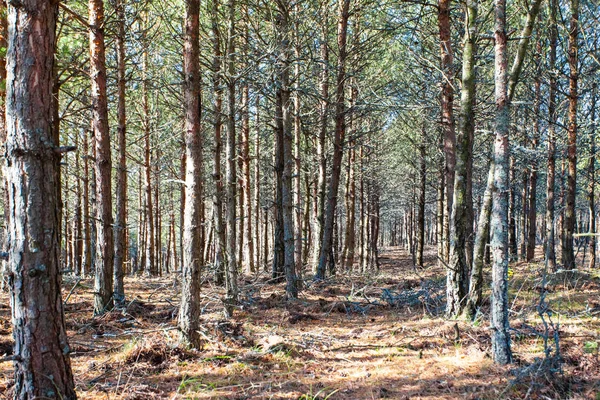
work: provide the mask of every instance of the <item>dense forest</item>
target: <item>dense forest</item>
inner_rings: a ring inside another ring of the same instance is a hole
[[[0,3],[0,138],[4,159],[1,170],[0,399],[114,399],[287,398],[294,399],[449,398],[597,399],[600,395],[600,283],[597,151],[596,138],[600,75],[600,3],[596,0],[408,0],[392,1],[354,0],[5,0]]]

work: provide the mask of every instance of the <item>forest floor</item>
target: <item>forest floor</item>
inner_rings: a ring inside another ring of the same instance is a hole
[[[308,282],[298,301],[285,301],[283,284],[270,284],[267,276],[245,277],[241,292],[242,305],[230,322],[223,318],[220,300],[222,292],[207,281],[203,286],[202,334],[206,341],[203,350],[193,351],[180,347],[176,326],[179,284],[172,278],[126,278],[129,303],[126,310],[113,311],[100,318],[92,318],[92,280],[64,277],[64,296],[69,295],[65,308],[67,328],[73,352],[71,358],[80,399],[378,399],[486,399],[509,398],[556,399],[600,399],[600,364],[598,350],[600,339],[600,279],[588,270],[578,274],[558,274],[549,278],[547,300],[558,331],[562,366],[544,356],[544,336],[553,347],[553,327],[546,329],[538,313],[540,301],[542,265],[538,263],[514,263],[510,271],[511,309],[510,313],[515,363],[505,367],[493,365],[487,317],[488,297],[483,308],[483,315],[476,323],[444,319],[445,272],[435,263],[433,249],[428,255],[428,267],[415,269],[407,253],[397,247],[382,251],[380,272],[364,275],[343,274],[321,283]],[[7,294],[0,294],[0,358],[11,353],[10,311]],[[0,361],[0,399],[9,399],[12,382],[12,364]]]

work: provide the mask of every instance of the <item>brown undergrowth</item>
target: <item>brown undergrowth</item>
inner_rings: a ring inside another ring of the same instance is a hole
[[[64,294],[73,290],[65,307],[67,328],[72,349],[72,362],[79,396],[83,399],[373,399],[483,399],[512,398],[553,399],[557,398],[600,399],[600,366],[598,350],[600,339],[600,283],[592,272],[582,278],[566,276],[549,283],[547,298],[549,317],[558,324],[561,364],[544,362],[544,337],[547,331],[539,314],[542,265],[518,263],[511,266],[511,311],[515,364],[505,367],[495,366],[490,358],[490,343],[486,311],[489,304],[488,298],[476,323],[443,319],[444,270],[436,264],[430,252],[426,268],[414,268],[408,255],[399,248],[383,250],[380,271],[361,275],[345,273],[324,282],[307,282],[298,301],[285,301],[283,285],[269,283],[267,276],[245,277],[239,308],[232,320],[225,320],[221,310],[222,291],[206,281],[202,289],[202,349],[192,350],[181,346],[176,326],[179,287],[176,278],[126,278],[127,307],[96,318],[91,317],[92,280],[64,278]],[[0,359],[11,354],[10,313],[7,294],[0,294]],[[10,398],[12,367],[10,362],[0,362],[0,398]]]

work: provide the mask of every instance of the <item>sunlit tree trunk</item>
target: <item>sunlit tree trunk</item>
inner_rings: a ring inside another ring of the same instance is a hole
[[[324,218],[323,236],[321,244],[319,263],[315,277],[318,279],[324,279],[327,265],[333,262],[332,258],[334,226],[334,221],[336,210],[344,143],[346,131],[345,89],[346,75],[346,66],[347,50],[346,48],[350,0],[339,0],[338,39],[338,49],[339,53],[338,58],[336,92],[336,107],[333,160],[332,161],[332,172],[328,188]]]
[[[576,267],[574,250],[573,245],[573,236],[575,229],[576,182],[577,164],[577,155],[576,150],[578,129],[577,124],[578,90],[578,78],[579,74],[578,63],[578,44],[579,22],[579,0],[571,0],[570,9],[571,14],[569,31],[568,60],[570,73],[569,78],[569,96],[568,119],[567,153],[568,165],[567,171],[566,202],[564,221],[564,247],[562,251],[563,264],[565,269],[572,269]]]
[[[547,175],[546,190],[546,213],[545,217],[546,225],[546,247],[545,258],[547,270],[554,271],[556,268],[555,237],[555,188],[555,164],[556,142],[555,128],[557,119],[556,106],[557,80],[556,74],[552,73],[549,76],[548,123]],[[558,37],[556,14],[557,12],[557,0],[549,0],[548,4],[549,24],[549,58],[548,69],[554,72],[556,61],[556,53]]]
[[[595,166],[596,154],[595,131],[596,126],[595,122],[596,114],[596,83],[594,83],[591,96],[590,119],[591,123],[590,132],[590,152],[591,156],[589,162],[588,168],[589,182],[588,196],[589,214],[589,232],[591,236],[589,238],[590,256],[589,269],[595,269],[596,265],[596,217],[595,194]]]
[[[506,0],[495,0],[495,95],[496,105],[495,128],[494,160],[495,164],[493,202],[490,228],[493,259],[492,270],[491,329],[492,343],[492,354],[495,362],[501,364],[509,364],[512,360],[508,314],[508,228],[507,224],[508,216],[508,198],[509,140],[509,127],[510,119],[509,108],[510,104],[507,91],[507,45],[506,22]]]
[[[313,220],[313,228],[314,244],[312,248],[312,257],[313,271],[316,275],[320,256],[321,245],[323,237],[324,216],[325,204],[327,159],[326,154],[326,139],[328,127],[329,95],[329,44],[327,23],[328,21],[327,6],[324,2],[322,5],[322,18],[324,22],[322,29],[320,45],[321,58],[322,64],[320,78],[320,86],[319,133],[317,141],[316,151],[318,162],[318,177],[317,179],[315,212]]]
[[[229,13],[229,21],[227,51],[227,77],[228,99],[227,131],[226,144],[226,181],[227,185],[226,192],[227,199],[226,222],[226,248],[225,248],[227,260],[226,274],[226,296],[224,300],[225,312],[228,317],[233,316],[233,308],[237,300],[238,293],[237,276],[238,269],[237,250],[237,227],[236,215],[237,209],[236,202],[237,186],[236,133],[235,114],[236,108],[235,75],[235,26],[236,22],[235,15],[236,4],[235,0],[230,0],[228,5]]]
[[[184,220],[182,279],[182,290],[178,326],[185,340],[192,346],[199,348],[201,344],[199,331],[200,323],[200,281],[202,244],[200,242],[200,200],[202,196],[202,140],[201,136],[199,43],[199,16],[200,0],[186,0],[185,9],[185,29],[183,54],[184,64],[184,91],[185,125],[186,163],[186,196]]]
[[[438,25],[440,41],[441,65],[441,70],[442,74],[441,81],[441,107],[443,139],[443,148],[445,159],[445,182],[446,194],[445,192],[446,204],[445,217],[443,229],[444,230],[440,236],[445,243],[440,247],[441,257],[446,260],[449,255],[449,226],[453,205],[456,158],[456,143],[455,124],[453,112],[454,104],[454,88],[452,83],[454,78],[453,55],[451,36],[450,6],[451,0],[438,0]]]
[[[454,194],[450,233],[450,259],[447,274],[447,298],[446,315],[451,316],[457,316],[462,313],[469,285],[469,262],[472,255],[468,252],[473,226],[472,219],[473,215],[471,194],[469,181],[471,177],[473,139],[475,123],[474,118],[475,92],[475,64],[477,29],[476,23],[477,19],[478,4],[477,0],[468,0],[466,4],[465,23],[465,30],[463,42],[463,63],[460,118],[457,140]]]
[[[114,252],[112,206],[111,179],[111,158],[110,135],[108,123],[108,112],[106,92],[106,75],[104,29],[104,8],[102,0],[89,0],[90,48],[90,74],[92,81],[91,95],[92,101],[92,123],[95,149],[96,211],[96,227],[97,231],[95,261],[94,314],[102,314],[112,305],[113,295],[113,272]]]
[[[126,228],[127,224],[126,217],[127,187],[126,139],[126,122],[125,89],[126,81],[125,74],[126,70],[125,61],[125,13],[123,0],[119,0],[116,6],[118,35],[116,39],[117,55],[117,114],[118,124],[117,131],[118,135],[119,161],[117,172],[116,195],[115,234],[114,298],[117,305],[122,305],[125,298],[123,281],[124,271],[124,264],[126,256]]]
[[[53,100],[52,96],[57,3],[31,0],[25,4],[10,2],[8,8],[9,34],[7,60],[8,79],[6,93],[6,132],[5,155],[7,161],[5,171],[8,190],[8,263],[14,345],[14,383],[12,395],[14,399],[61,398],[67,400],[76,399],[69,357],[70,349],[67,339],[61,295],[59,228],[60,223],[58,205],[60,182],[56,180],[60,152],[53,130]]]

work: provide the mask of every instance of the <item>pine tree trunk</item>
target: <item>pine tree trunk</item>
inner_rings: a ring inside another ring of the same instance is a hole
[[[237,279],[238,264],[236,250],[237,252],[237,241],[236,210],[237,212],[236,199],[237,190],[236,133],[235,117],[236,105],[235,80],[234,76],[235,72],[235,46],[234,42],[235,28],[235,12],[236,4],[235,0],[230,0],[228,5],[229,11],[229,20],[227,58],[228,113],[227,118],[226,155],[226,180],[227,184],[226,193],[227,198],[226,219],[226,246],[225,250],[227,259],[226,276],[226,295],[224,302],[225,314],[230,318],[233,314],[233,307],[237,301],[238,292]]]
[[[469,181],[471,177],[474,127],[475,79],[475,64],[477,29],[476,25],[478,8],[477,0],[468,0],[466,8],[463,59],[461,102],[459,129],[457,138],[454,194],[450,228],[450,259],[447,274],[447,298],[446,315],[454,317],[460,315],[463,310],[469,286],[469,261],[472,256],[467,249],[471,247],[467,244],[471,240],[473,225],[473,215],[471,194]]]
[[[114,226],[115,244],[114,287],[114,295],[115,303],[120,306],[124,303],[125,297],[123,281],[124,274],[125,250],[127,245],[126,240],[126,229],[127,223],[126,218],[127,186],[126,140],[126,124],[125,87],[126,83],[125,72],[125,13],[123,0],[119,0],[116,6],[118,32],[116,40],[117,52],[117,103],[119,162],[117,175],[115,227]]]
[[[326,154],[326,140],[328,128],[329,92],[329,53],[327,19],[327,8],[323,6],[324,14],[322,18],[324,21],[320,46],[322,65],[320,81],[319,133],[316,152],[318,161],[318,174],[316,192],[316,199],[315,216],[313,222],[313,227],[314,237],[312,251],[312,259],[313,271],[316,275],[320,256],[321,246],[323,236],[326,184],[327,159]]]
[[[201,261],[200,224],[199,218],[200,212],[200,200],[202,196],[202,149],[200,105],[199,34],[199,18],[200,0],[186,0],[185,17],[184,54],[184,78],[185,133],[186,155],[186,196],[184,220],[182,280],[182,290],[178,326],[184,338],[191,346],[199,348],[201,344],[199,332],[200,320],[200,283]]]
[[[596,152],[595,133],[596,123],[595,125],[596,111],[596,83],[593,84],[591,98],[591,113],[590,118],[591,122],[590,135],[590,153],[594,156],[590,157],[588,169],[589,181],[588,197],[589,211],[589,227],[588,232],[592,235],[589,237],[590,255],[589,269],[596,269],[596,218],[595,195],[595,156]]]
[[[221,38],[218,22],[219,15],[218,4],[218,0],[212,0],[211,5],[212,6],[211,15],[213,46],[213,78],[214,108],[213,125],[214,133],[213,164],[212,177],[214,182],[213,211],[216,237],[214,263],[217,284],[223,285],[225,277],[225,268],[226,262],[224,253],[226,244],[223,204],[224,193],[223,182],[223,178],[221,170],[221,159],[223,143],[222,140],[222,112],[223,92],[221,87],[222,83],[222,77],[221,73],[222,65]]]
[[[5,172],[8,189],[8,231],[11,237],[8,243],[8,264],[14,343],[14,376],[13,399],[61,398],[67,400],[76,399],[61,297],[60,258],[60,222],[58,208],[60,182],[56,180],[60,156],[57,151],[58,146],[51,123],[54,111],[52,96],[57,3],[30,0],[26,6],[15,6],[10,2],[8,8],[9,34],[7,60],[7,69],[10,73],[6,88],[6,135],[5,152],[7,160]]]
[[[571,14],[569,33],[568,58],[570,72],[569,79],[568,133],[567,140],[567,157],[568,161],[566,193],[566,203],[564,221],[564,234],[563,263],[565,269],[572,269],[576,267],[575,256],[573,245],[573,236],[575,229],[576,182],[577,164],[577,152],[576,154],[577,136],[578,78],[579,73],[578,66],[579,0],[571,0],[570,10]]]
[[[465,311],[466,315],[469,319],[474,319],[478,309],[482,303],[483,273],[484,258],[490,235],[490,217],[492,206],[492,194],[494,190],[494,173],[495,175],[494,161],[492,160],[489,168],[487,184],[479,214],[474,250],[473,263],[470,274],[469,293]]]
[[[324,218],[323,236],[321,244],[319,263],[315,277],[317,279],[324,279],[327,265],[333,262],[331,255],[333,249],[334,219],[335,218],[343,152],[346,129],[345,91],[347,50],[346,47],[350,0],[339,0],[338,41],[338,46],[339,52],[337,70],[336,97],[336,107],[333,160],[332,161],[332,172],[328,188]]]
[[[258,271],[260,266],[262,261],[261,255],[260,226],[261,226],[260,219],[260,209],[261,211],[260,202],[260,180],[261,176],[260,171],[260,161],[261,157],[260,146],[260,97],[258,94],[256,97],[255,133],[254,144],[254,157],[255,161],[254,168],[254,229],[256,256],[255,266]],[[266,243],[267,239],[266,235],[261,239]],[[263,266],[264,268],[266,265],[266,261]]]
[[[144,269],[145,275],[156,275],[157,272],[155,254],[155,218],[153,203],[152,178],[151,180],[152,173],[150,139],[150,115],[148,94],[148,89],[149,79],[147,75],[148,61],[147,40],[144,32],[142,41],[145,47],[142,56],[142,93],[143,119],[142,123],[144,132],[144,190],[146,202],[145,214],[146,228],[146,243],[145,248],[146,252]],[[147,15],[143,17],[146,19]]]
[[[95,149],[96,211],[96,245],[95,260],[94,313],[101,314],[111,307],[113,298],[113,270],[114,252],[112,206],[111,177],[111,157],[110,134],[108,123],[108,112],[106,90],[106,75],[104,29],[104,9],[102,0],[89,0],[90,46],[90,75],[92,79],[91,95],[92,99],[92,123]]]
[[[452,84],[454,76],[452,43],[451,39],[450,0],[438,0],[438,23],[440,42],[441,64],[442,78],[441,105],[443,140],[443,148],[445,159],[445,179],[446,191],[445,195],[446,201],[445,220],[444,225],[446,230],[446,234],[441,236],[445,243],[441,249],[444,259],[449,255],[449,238],[448,234],[450,219],[453,207],[456,160],[456,143],[455,124],[453,112],[454,104],[454,89]]]
[[[528,233],[527,246],[526,261],[531,262],[535,256],[537,225],[537,193],[538,171],[538,162],[535,155],[532,160],[529,182],[528,217]],[[541,41],[538,40],[536,47],[536,54],[535,59],[537,63],[537,69],[534,86],[535,97],[534,104],[534,117],[532,145],[532,149],[536,152],[539,145],[540,129],[539,123],[541,116],[540,112],[541,104],[541,63],[540,56],[542,52]]]
[[[423,126],[421,142],[419,145],[419,161],[420,165],[419,172],[419,184],[418,205],[417,228],[418,231],[416,255],[416,266],[424,266],[423,261],[423,257],[425,242],[425,212],[426,178],[426,149],[425,144],[426,136],[425,129]]]
[[[555,128],[557,119],[556,106],[557,78],[555,74],[550,74],[549,79],[548,120],[548,139],[547,162],[546,203],[546,213],[545,217],[546,225],[546,247],[545,256],[546,266],[549,271],[556,271],[555,232],[555,200],[555,165],[556,139]],[[548,4],[549,24],[549,40],[550,44],[548,70],[554,71],[556,62],[556,53],[558,37],[556,14],[557,14],[557,0],[549,0]]]
[[[492,296],[491,307],[492,351],[494,362],[501,364],[509,364],[512,360],[508,313],[508,225],[508,200],[509,140],[510,106],[507,90],[507,45],[506,22],[506,0],[495,0],[495,90],[496,110],[494,156],[495,169],[492,213],[490,227],[493,258],[492,271]]]

